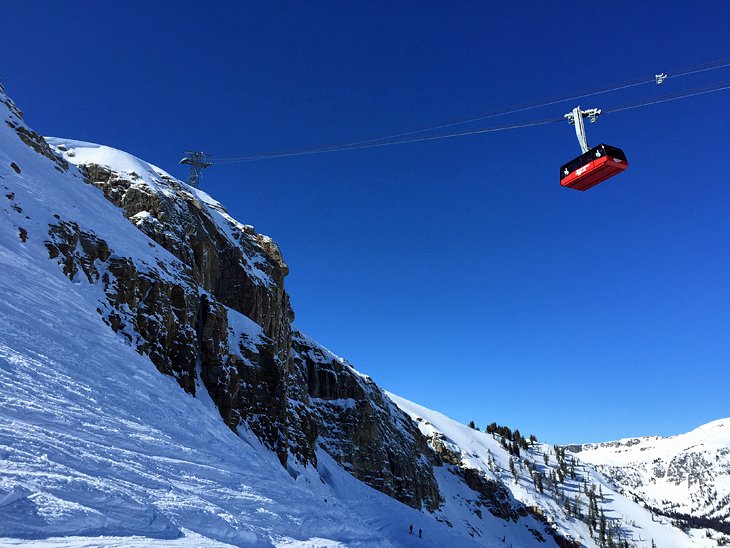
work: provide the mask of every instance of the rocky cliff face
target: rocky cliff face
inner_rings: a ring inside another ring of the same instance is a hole
[[[430,466],[436,457],[412,423],[372,381],[292,327],[294,315],[283,283],[288,269],[275,242],[231,218],[219,203],[169,176],[164,171],[106,147],[58,139],[48,139],[59,160],[77,164],[86,182],[100,189],[137,228],[178,260],[153,270],[141,270],[129,257],[118,257],[99,235],[91,234],[62,220],[49,228],[48,254],[72,280],[82,273],[87,282],[101,284],[105,295],[98,310],[112,329],[128,339],[140,353],[147,354],[161,372],[175,377],[182,389],[194,395],[201,387],[209,393],[230,429],[249,428],[288,465],[291,457],[302,464],[317,465],[316,449],[319,444],[357,478],[413,507],[435,509],[442,500]]]
[[[434,511],[442,501],[431,467],[440,462],[414,424],[383,392],[371,379],[357,372],[344,361],[300,333],[294,333],[292,362],[297,370],[297,376],[306,388],[307,406],[316,419],[320,445],[355,477],[413,507],[424,507]]]

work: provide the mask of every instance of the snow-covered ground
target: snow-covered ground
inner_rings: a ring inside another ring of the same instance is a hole
[[[486,477],[507,485],[515,499],[528,506],[541,508],[558,532],[567,538],[578,539],[586,546],[598,546],[590,538],[588,527],[579,519],[567,516],[563,508],[562,496],[585,505],[587,498],[583,493],[584,482],[595,485],[603,494],[601,505],[608,520],[619,524],[625,538],[638,547],[650,547],[652,540],[660,547],[711,546],[717,545],[700,536],[690,536],[670,525],[668,520],[658,520],[648,511],[628,498],[618,493],[600,473],[576,459],[576,479],[567,478],[561,493],[552,493],[546,486],[543,494],[535,489],[529,473],[523,467],[525,458],[546,476],[558,468],[554,450],[550,445],[536,444],[515,461],[518,472],[516,480],[510,472],[510,456],[493,435],[470,428],[455,421],[444,415],[389,393],[392,400],[416,420],[423,434],[430,438],[436,438],[460,458],[461,466],[478,470]],[[466,498],[474,499],[474,493],[466,494],[455,489],[453,475],[441,474],[438,481],[448,500],[441,511],[450,521],[467,520],[473,525],[475,521],[463,508]],[[522,546],[520,539],[513,539],[514,546]],[[545,453],[549,464],[545,464]],[[490,533],[494,526],[489,524]]]

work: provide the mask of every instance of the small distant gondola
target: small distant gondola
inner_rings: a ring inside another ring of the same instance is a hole
[[[587,152],[565,164],[560,169],[560,184],[565,187],[572,188],[577,190],[584,191],[610,178],[627,169],[628,165],[625,154],[621,149],[604,144],[600,144]]]
[[[589,149],[585,133],[583,118],[588,117],[591,122],[595,122],[601,113],[601,109],[593,109],[583,110],[578,106],[565,116],[571,124],[575,126],[576,134],[583,154],[560,167],[560,182],[561,186],[578,190],[584,191],[610,178],[627,169],[628,165],[624,152],[618,148],[603,144]]]

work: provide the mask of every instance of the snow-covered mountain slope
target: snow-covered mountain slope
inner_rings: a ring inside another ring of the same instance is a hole
[[[688,534],[659,520],[629,497],[622,495],[599,472],[557,447],[538,443],[528,443],[518,457],[504,447],[501,436],[478,431],[461,424],[441,414],[394,395],[390,394],[391,398],[417,422],[423,434],[451,466],[445,466],[438,478],[446,500],[439,512],[442,518],[480,534],[484,526],[491,528],[494,524],[481,524],[463,509],[478,510],[487,501],[473,491],[465,493],[458,478],[464,478],[464,471],[472,471],[479,476],[487,490],[505,486],[508,490],[508,496],[514,499],[512,507],[519,509],[519,502],[535,516],[543,516],[548,526],[563,538],[577,540],[579,546],[600,546],[600,517],[596,521],[596,527],[589,528],[588,522],[590,493],[596,493],[597,508],[606,518],[607,540],[609,529],[614,546],[620,546],[619,541],[628,542],[630,546],[651,546],[652,541],[658,546],[716,546],[715,542],[706,538],[704,531],[692,531]],[[459,524],[459,518],[469,522]],[[521,546],[518,540],[514,545]]]
[[[148,546],[156,539],[179,539],[174,545],[218,545],[217,541],[243,546],[297,545],[406,546],[405,526],[412,521],[427,531],[430,546],[444,545],[455,538],[465,546],[469,543],[410,508],[356,481],[323,452],[316,468],[297,468],[295,479],[253,435],[241,429],[235,434],[224,424],[209,397],[194,398],[181,390],[172,378],[159,374],[152,364],[107,328],[91,306],[97,297],[82,284],[71,285],[49,260],[37,261],[39,249],[5,238],[7,225],[2,227],[0,243],[4,274],[0,280],[0,439],[0,537],[43,538],[50,536],[140,536],[132,539],[99,539],[99,544]],[[17,184],[10,186],[33,219],[42,219],[42,213]]]
[[[101,191],[84,182],[83,173],[55,157],[46,147],[44,156],[17,136],[19,126],[42,148],[45,142],[26,129],[8,98],[0,96],[0,118],[12,122],[0,124],[0,264],[0,533],[0,545],[50,537],[52,545],[91,543],[147,546],[164,539],[176,539],[171,545],[306,546],[416,546],[406,527],[411,523],[424,530],[423,546],[472,545],[470,539],[353,478],[326,453],[316,448],[316,466],[290,461],[287,466],[243,423],[233,431],[223,420],[199,376],[194,378],[195,397],[182,389],[180,376],[160,374],[146,350],[140,351],[133,323],[118,332],[110,328],[103,280],[112,259],[125,257],[144,275],[186,288],[194,282],[178,258],[140,232]],[[72,250],[60,249],[77,261],[60,264],[48,258],[56,252],[52,228],[61,222],[77,227],[80,236]],[[255,322],[228,309],[230,338],[241,338],[253,345],[266,336]],[[96,255],[81,252],[94,247]]]
[[[661,514],[679,521],[716,529],[730,535],[730,418],[711,422],[687,433],[670,437],[651,437],[629,438],[611,442],[571,446],[567,447],[583,461],[590,463],[612,480],[629,496],[641,501]]]
[[[0,531],[0,545],[42,545],[191,546],[230,544],[240,546],[595,546],[600,532],[636,546],[715,546],[707,539],[652,520],[648,511],[614,491],[599,473],[577,460],[570,463],[560,449],[537,444],[523,448],[520,458],[503,436],[481,433],[384,391],[346,361],[296,330],[284,282],[288,269],[274,241],[230,217],[220,203],[141,159],[105,146],[64,139],[44,139],[27,127],[18,109],[0,88]],[[410,524],[424,532],[422,538],[407,531]]]

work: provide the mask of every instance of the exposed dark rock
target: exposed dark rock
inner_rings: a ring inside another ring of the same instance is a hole
[[[113,329],[124,334],[140,353],[146,354],[161,372],[174,376],[183,389],[194,394],[197,351],[195,332],[190,327],[190,319],[195,317],[197,310],[197,296],[187,288],[177,285],[152,272],[140,272],[131,258],[113,256],[108,244],[94,234],[80,230],[75,222],[60,222],[49,227],[49,239],[45,243],[51,259],[57,259],[65,275],[74,280],[81,272],[89,283],[102,282],[109,306],[102,314]],[[105,271],[101,276],[96,262],[105,264]],[[135,338],[129,333],[135,333]]]
[[[288,272],[277,246],[268,238],[231,223],[230,231],[235,241],[230,240],[214,222],[210,214],[188,190],[177,181],[160,176],[160,184],[167,186],[174,192],[174,197],[154,192],[145,185],[125,178],[102,166],[91,164],[84,167],[87,180],[102,190],[108,199],[123,210],[126,216],[149,237],[174,255],[187,267],[194,282],[224,305],[245,315],[260,325],[276,347],[278,356],[286,362],[293,315],[288,296],[284,290],[284,279]]]
[[[227,235],[212,218],[209,210],[179,182],[160,174],[159,183],[172,191],[172,196],[154,192],[143,183],[137,183],[138,174],[122,176],[103,166],[92,164],[83,167],[88,182],[101,189],[109,200],[122,209],[125,215],[145,234],[180,260],[192,286],[206,295],[195,299],[194,315],[187,317],[187,324],[197,335],[197,347],[201,361],[201,378],[226,423],[235,430],[243,420],[269,447],[275,450],[284,464],[291,448],[302,462],[314,461],[313,443],[308,448],[290,447],[287,422],[286,372],[289,359],[292,312],[284,286],[284,278],[288,272],[277,246],[269,239],[231,221],[220,221],[228,225]],[[228,325],[226,307],[245,315],[262,327],[266,342],[254,350],[244,349],[245,362],[236,357],[237,349],[228,348]]]
[[[355,477],[415,508],[425,507],[434,511],[442,501],[431,465],[440,461],[430,449],[425,439],[411,419],[393,403],[371,379],[358,373],[337,357],[299,333],[295,333],[293,340],[292,364],[301,370],[299,377],[306,380],[305,384],[317,422],[321,445]]]
[[[445,437],[441,432],[436,432],[433,437],[429,439],[430,444],[433,449],[441,458],[446,463],[454,465],[458,465],[462,462],[461,453],[450,448]]]
[[[60,222],[49,227],[49,240],[45,242],[51,259],[59,258],[59,262],[62,266],[65,275],[73,280],[79,270],[85,274],[89,284],[98,281],[99,273],[95,265],[96,260],[106,261],[109,257],[110,253],[108,246],[105,241],[100,239],[94,234],[81,231],[77,223],[73,222]]]
[[[110,305],[101,313],[113,330],[125,335],[140,353],[147,354],[161,372],[174,376],[183,389],[195,394],[197,374],[229,427],[235,430],[243,423],[277,454],[285,467],[290,456],[305,464],[317,465],[316,452],[318,443],[357,478],[415,508],[436,509],[442,501],[431,465],[442,462],[410,419],[368,378],[361,375],[315,343],[292,331],[293,314],[283,283],[288,270],[274,241],[234,222],[216,205],[203,205],[186,186],[159,173],[159,184],[172,192],[156,192],[130,174],[123,176],[103,166],[92,164],[83,167],[87,181],[103,191],[141,231],[180,260],[180,284],[167,283],[153,272],[139,271],[132,258],[109,257],[110,252],[98,238],[80,231],[73,223],[60,222],[51,229],[51,239],[47,245],[52,258],[58,257],[65,273],[72,279],[82,270],[91,284],[99,278],[95,260],[107,262],[102,281]],[[255,340],[242,340],[230,348],[229,309],[245,315],[261,327],[263,334]]]
[[[580,541],[564,537],[557,532],[554,525],[549,522],[542,508],[535,506],[530,506],[526,507],[528,514],[544,524],[544,531],[549,534],[560,548],[582,548],[583,545]]]
[[[15,122],[10,120],[6,120],[6,124],[13,129],[22,141],[31,148],[40,154],[46,157],[59,167],[63,171],[68,170],[68,162],[63,158],[54,154],[51,148],[45,140],[38,134],[28,128],[21,122]],[[15,163],[11,164],[18,174],[20,173],[19,169]]]
[[[139,352],[148,356],[160,371],[173,376],[185,391],[195,394],[196,365],[198,354],[195,331],[193,327],[197,311],[197,295],[185,287],[163,279],[151,272],[140,271],[130,258],[112,257],[108,263],[108,268],[102,279],[107,297],[112,309],[111,315],[115,315],[121,331],[137,333],[140,339],[130,341]]]
[[[479,501],[485,507],[495,516],[505,520],[516,521],[528,514],[527,509],[514,499],[508,489],[502,484],[489,479],[477,470],[472,468],[458,466],[454,466],[452,470],[463,478],[465,482],[469,487],[480,495]]]

